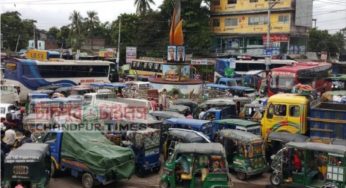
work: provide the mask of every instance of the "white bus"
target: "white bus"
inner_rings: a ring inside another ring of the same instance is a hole
[[[115,66],[115,63],[107,61],[97,61],[75,60],[66,60],[60,59],[57,61],[41,61],[25,59],[21,59],[11,58],[4,61],[5,62],[4,79],[6,83],[20,87],[20,97],[21,101],[25,101],[28,93],[42,87],[52,85],[62,86],[60,87],[101,82],[106,83],[117,81],[117,74]]]
[[[235,63],[235,72],[238,74],[243,74],[249,71],[256,70],[266,70],[266,62],[264,59],[260,59],[258,60],[236,60]],[[292,60],[277,60],[273,59],[269,65],[269,69],[276,68],[284,66],[294,64],[292,63],[296,63],[296,61]]]

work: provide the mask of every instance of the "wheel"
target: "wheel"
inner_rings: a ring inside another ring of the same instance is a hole
[[[162,188],[169,188],[168,183],[164,181],[161,180],[159,184],[159,187]]]
[[[236,175],[239,180],[246,180],[247,176],[245,173],[241,172],[237,172],[237,174]]]
[[[82,184],[83,188],[92,188],[94,184],[94,180],[93,176],[89,173],[87,173],[87,172],[83,174],[82,177]]]
[[[280,185],[282,182],[282,180],[280,176],[276,173],[272,173],[270,177],[270,183],[274,186],[280,186]]]
[[[51,168],[50,175],[52,178],[57,177],[58,172],[57,171],[56,165],[55,165],[54,161],[51,161]]]
[[[161,165],[158,166],[153,169],[154,174],[155,173],[159,173]]]
[[[145,169],[141,168],[143,167],[138,167],[136,171],[137,176],[143,178],[145,175]]]

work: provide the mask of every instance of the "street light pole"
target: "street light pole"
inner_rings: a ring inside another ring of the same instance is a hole
[[[271,18],[270,20],[271,14],[271,9],[279,2],[276,0],[268,0],[268,7],[267,24],[267,28],[266,41],[266,68],[267,74],[269,71],[269,65],[271,64],[272,52],[272,51],[270,52],[269,51],[270,47],[271,48],[270,40],[271,24]],[[267,55],[268,51],[269,53]]]
[[[121,17],[119,20],[119,24],[118,39],[117,56],[116,60],[117,70],[118,74],[119,72],[120,55],[120,47],[121,33]]]

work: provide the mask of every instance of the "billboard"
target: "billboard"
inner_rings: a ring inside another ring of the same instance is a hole
[[[137,58],[137,48],[135,47],[126,47],[126,63],[131,63],[132,61],[133,60]]]
[[[297,0],[299,1],[295,1],[296,6],[295,17],[295,25],[298,26],[308,27],[311,28],[312,26],[312,16],[313,4],[313,0]]]

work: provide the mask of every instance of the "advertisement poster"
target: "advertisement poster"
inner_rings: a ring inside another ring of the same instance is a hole
[[[172,62],[176,60],[176,46],[168,46],[167,49],[167,61]]]
[[[135,47],[126,47],[126,63],[131,63],[132,61],[133,60],[137,58],[137,48]]]
[[[190,66],[188,65],[170,65],[164,64],[163,67],[163,76],[165,80],[170,81],[182,81],[189,80],[190,74]]]

